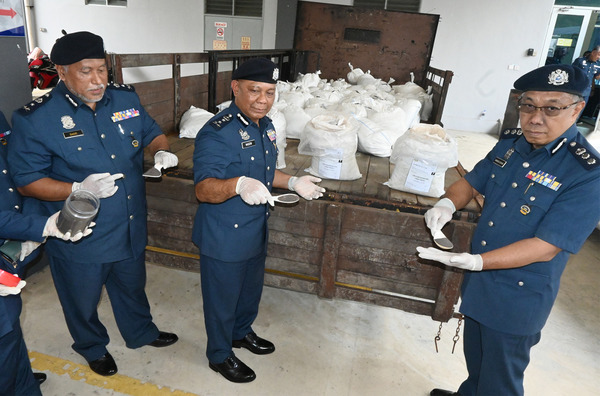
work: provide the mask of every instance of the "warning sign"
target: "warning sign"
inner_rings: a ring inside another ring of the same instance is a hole
[[[220,27],[225,28],[227,27],[227,23],[225,22],[215,22],[215,27],[219,28]]]
[[[250,50],[251,48],[251,37],[247,37],[243,36],[241,38],[241,49],[244,50]]]
[[[216,36],[217,40],[224,40],[224,28],[220,27],[219,26],[216,30]]]
[[[224,40],[213,40],[213,50],[227,50],[227,42]]]

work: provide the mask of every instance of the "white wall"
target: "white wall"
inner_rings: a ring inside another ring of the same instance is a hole
[[[421,12],[441,15],[431,61],[432,66],[453,71],[455,75],[449,91],[442,120],[446,128],[495,133],[498,123],[503,117],[512,83],[521,75],[537,66],[540,62],[541,50],[548,26],[554,0],[523,1],[519,0],[422,0]],[[68,31],[89,30],[104,37],[106,51],[120,53],[197,52],[204,50],[204,0],[128,0],[128,7],[85,6],[83,0],[34,0],[34,16],[36,23],[37,45],[48,53],[62,28]],[[263,48],[273,48],[275,41],[276,0],[264,0]],[[322,1],[320,2],[352,6],[353,0]],[[535,48],[537,57],[526,57],[527,48]],[[507,65],[518,65],[519,70],[509,70]],[[485,116],[480,115],[486,109]]]
[[[520,0],[487,1],[477,0],[422,0],[421,12],[441,15],[430,65],[441,69],[452,70],[455,74],[449,90],[442,120],[446,128],[483,132],[496,132],[497,119],[502,121],[511,87],[514,81],[523,74],[537,67],[543,54],[542,49],[550,18],[554,1],[548,0],[524,1]],[[527,48],[533,48],[537,53],[536,57],[526,56]],[[509,70],[508,65],[518,65],[519,70]],[[485,116],[479,116],[486,109]]]

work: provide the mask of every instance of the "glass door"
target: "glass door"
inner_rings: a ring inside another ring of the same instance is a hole
[[[540,65],[547,64],[571,64],[576,58],[581,57],[584,40],[591,18],[592,10],[586,9],[575,9],[571,7],[554,7],[550,23],[550,27],[545,42],[544,52],[547,56],[541,58]]]

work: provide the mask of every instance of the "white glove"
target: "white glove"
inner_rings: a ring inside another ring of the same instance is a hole
[[[417,247],[418,255],[420,258],[437,261],[448,266],[459,268],[471,271],[481,271],[483,268],[483,260],[480,254],[458,253],[447,252],[431,247],[427,248],[421,247]]]
[[[95,226],[95,222],[91,222],[84,230],[79,232],[72,236],[70,232],[64,234],[58,229],[57,224],[57,220],[59,216],[60,211],[49,217],[45,225],[42,236],[45,237],[55,237],[67,241],[75,242],[92,233],[92,229],[91,228]]]
[[[154,162],[155,162],[154,166],[158,169],[164,169],[174,167],[178,165],[178,157],[174,154],[168,151],[164,150],[160,150],[155,153],[154,158]]]
[[[112,196],[116,192],[118,188],[115,184],[115,180],[116,180],[125,176],[121,173],[112,175],[109,173],[100,173],[96,174],[92,174],[85,178],[81,183],[75,181],[72,186],[72,191],[80,189],[88,190],[93,193],[99,198],[106,198]]]
[[[16,295],[20,293],[22,288],[27,284],[24,280],[21,280],[18,285],[14,287],[10,287],[5,285],[0,284],[0,296]]]
[[[452,219],[452,216],[456,209],[452,201],[447,198],[443,198],[436,203],[433,207],[426,212],[424,216],[427,227],[431,230],[431,234],[434,235],[437,231],[441,231],[442,227],[448,222]]]
[[[321,182],[321,179],[310,175],[304,175],[306,176],[297,177],[293,176],[289,179],[288,183],[288,187],[290,191],[295,191],[302,197],[307,200],[317,199],[323,196],[323,193],[326,191],[325,188],[319,186],[315,183]]]
[[[24,261],[24,259],[41,245],[41,243],[40,242],[30,241],[26,241],[21,243],[21,252],[19,256],[19,261]]]
[[[243,201],[250,205],[255,205],[268,203],[272,206],[274,206],[274,199],[264,184],[258,180],[248,177],[242,176],[237,180],[235,192],[240,195]]]

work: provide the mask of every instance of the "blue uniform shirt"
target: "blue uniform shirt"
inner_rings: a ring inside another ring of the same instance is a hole
[[[2,112],[0,112],[0,246],[8,239],[23,241],[30,240],[39,242],[43,241],[42,235],[47,217],[36,215],[24,216],[20,213],[22,209],[22,200],[9,174],[6,158],[7,142],[11,133],[11,129]],[[21,309],[21,302],[20,295],[12,296],[0,297],[0,338],[12,331],[17,326]],[[20,269],[25,267],[28,262],[35,258],[37,254],[31,253],[17,268],[0,256],[0,269],[21,275]]]
[[[13,115],[13,134],[8,156],[12,176],[17,186],[24,186],[42,178],[50,178],[67,182],[80,182],[93,173],[124,173],[124,178],[117,180],[118,190],[113,196],[101,199],[95,227],[91,235],[75,243],[67,242],[54,238],[47,241],[47,254],[66,260],[101,263],[118,261],[139,256],[145,249],[147,238],[145,186],[143,175],[143,148],[163,132],[143,108],[136,93],[130,86],[109,85],[102,99],[97,103],[94,111],[73,95],[61,81],[53,91],[18,110]],[[51,214],[61,209],[64,201],[54,202],[30,200],[43,207],[46,214]]]
[[[194,181],[197,183],[207,178],[227,179],[236,177],[245,176],[259,180],[270,190],[274,178],[277,154],[275,130],[270,119],[266,116],[259,120],[260,126],[245,117],[233,102],[229,108],[221,112],[206,123],[198,133],[195,141],[194,162]],[[267,237],[267,223],[269,212],[268,205],[248,205],[237,195],[220,204],[201,203],[197,211],[193,231],[193,241],[200,249],[202,254],[223,261],[243,261],[266,251]]]
[[[558,292],[560,277],[564,269],[570,253],[574,254],[579,250],[600,219],[600,156],[573,125],[561,137],[536,151],[521,135],[520,129],[507,130],[491,152],[464,177],[478,192],[485,196],[485,203],[472,242],[472,253],[477,254],[500,248],[520,240],[535,237],[539,238],[563,250],[548,262],[536,262],[520,268],[465,273],[462,289],[461,312],[479,322],[498,331],[520,335],[530,335],[539,332],[545,323]]]
[[[584,57],[580,57],[575,60],[572,65],[581,69],[584,71],[590,81],[590,86],[595,83],[595,77],[600,74],[600,61],[595,62],[591,62]],[[588,91],[586,95],[589,96],[590,92]]]

